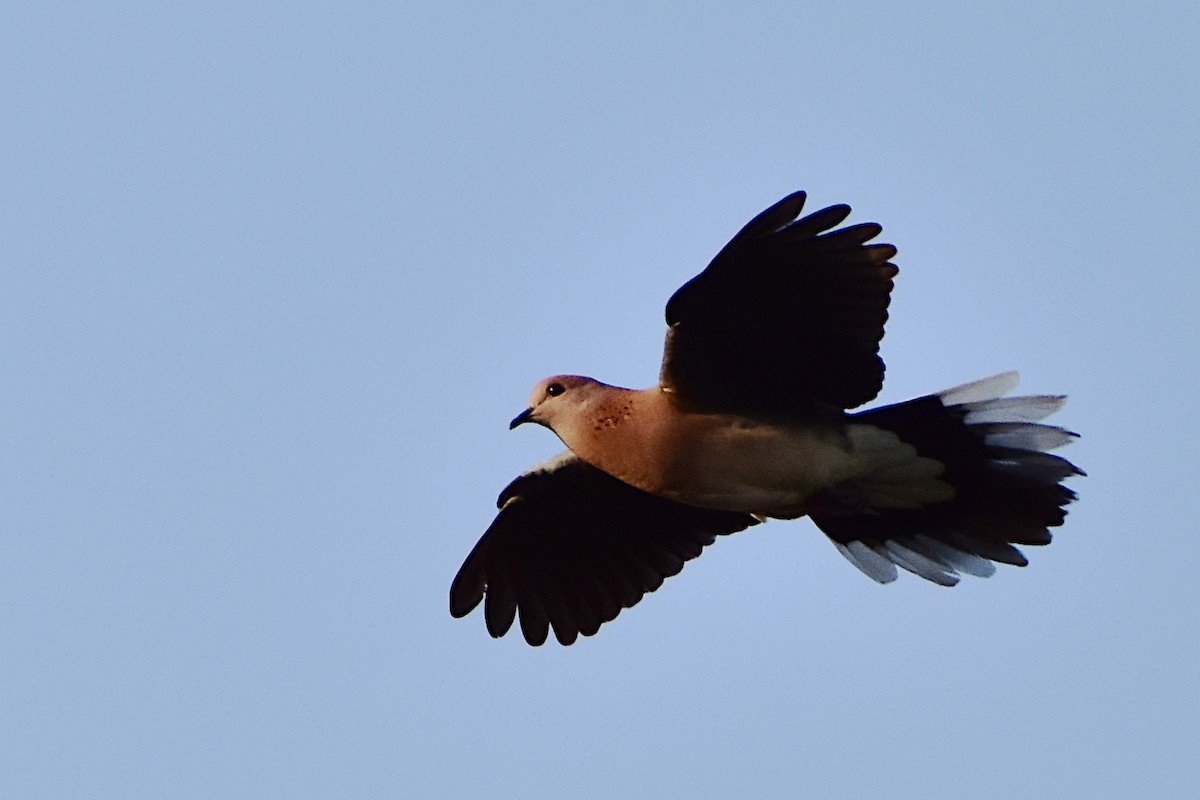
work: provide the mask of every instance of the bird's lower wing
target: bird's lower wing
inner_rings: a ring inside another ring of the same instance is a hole
[[[498,498],[499,513],[459,570],[450,590],[450,613],[462,618],[483,602],[486,626],[493,638],[505,635],[518,615],[523,636],[531,645],[543,644],[551,627],[560,644],[570,644],[581,634],[588,636],[654,590],[721,535],[742,530],[758,522],[751,515],[695,508],[643,492],[614,478],[566,452],[530,470],[513,481]]]

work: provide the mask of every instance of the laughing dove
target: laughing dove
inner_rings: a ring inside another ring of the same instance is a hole
[[[562,645],[588,635],[654,590],[716,539],[770,519],[809,516],[851,563],[880,584],[896,579],[897,566],[940,585],[953,586],[961,573],[988,577],[997,561],[1024,567],[1026,559],[1013,545],[1045,545],[1075,494],[1059,482],[1082,471],[1050,451],[1076,435],[1039,422],[1063,405],[1063,396],[1003,397],[1016,386],[1016,373],[1007,373],[895,405],[847,414],[878,394],[885,369],[878,353],[895,274],[893,245],[869,243],[882,231],[874,222],[837,228],[851,210],[840,204],[798,219],[806,194],[796,192],[765,211],[743,228],[701,273],[678,290],[666,305],[667,337],[659,384],[641,391],[606,385],[590,378],[564,374],[542,380],[511,427],[530,421],[551,429],[570,450],[517,477],[498,497],[499,514],[462,565],[449,593],[451,614],[462,618],[483,601],[486,627],[494,638],[507,633],[517,615],[526,641],[541,645],[551,629]]]

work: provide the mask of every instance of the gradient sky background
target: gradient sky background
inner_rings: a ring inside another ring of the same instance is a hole
[[[1200,206],[1200,3],[1011,3],[989,10],[957,3],[593,4],[203,3],[12,4],[0,16],[0,790],[3,798],[613,797],[1200,797],[1196,465],[1200,279],[1194,253]],[[1071,394],[1057,421],[1085,435],[1067,453],[1091,474],[1053,547],[1028,549],[1033,564],[945,590],[909,576],[883,588],[860,576],[808,522],[776,523],[725,540],[599,634],[570,648],[488,638],[480,615],[448,617],[447,587],[513,475],[561,449],[547,430],[505,428],[539,377],[568,370],[635,387],[656,381],[666,299],[760,209],[802,187],[814,208],[845,201],[900,248],[883,402],[1019,367],[1025,391]]]

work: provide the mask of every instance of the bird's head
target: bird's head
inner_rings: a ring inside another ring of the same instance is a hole
[[[590,378],[573,375],[556,375],[540,381],[532,391],[528,408],[511,421],[510,429],[527,422],[534,422],[557,432],[556,424],[575,417],[607,387],[603,384]]]

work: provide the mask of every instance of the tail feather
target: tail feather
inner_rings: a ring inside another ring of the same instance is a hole
[[[1028,422],[1037,422],[1048,417],[1060,409],[1066,403],[1066,397],[1061,395],[1043,395],[1039,396],[1004,397],[969,403],[957,404],[965,413],[964,420],[966,424]]]
[[[915,508],[853,507],[834,501],[813,511],[811,516],[849,561],[874,580],[885,583],[897,578],[896,566],[942,585],[954,585],[962,573],[986,578],[994,572],[994,562],[1025,566],[1028,560],[1014,545],[1043,545],[1051,542],[1050,528],[1061,525],[1075,493],[1061,484],[1064,479],[1085,474],[1068,460],[1048,452],[1074,440],[1077,435],[1062,428],[1040,422],[1063,406],[1064,396],[1002,397],[1016,386],[1016,373],[1006,373],[927,396],[854,415],[854,421],[889,430],[916,448],[920,455],[940,462],[946,469],[940,478],[954,488],[953,498]]]

